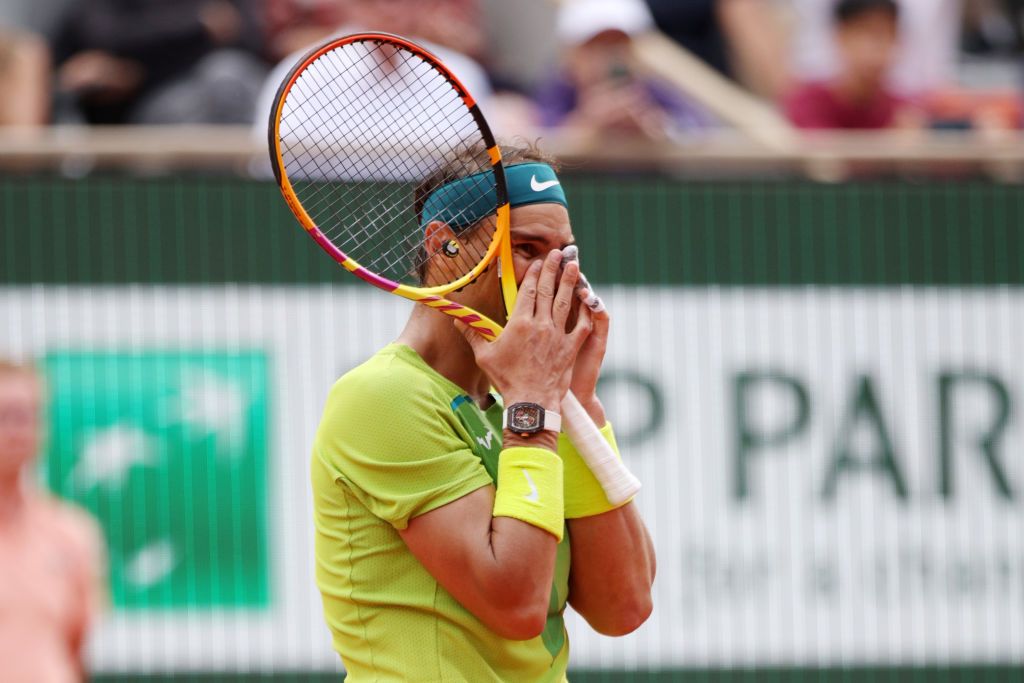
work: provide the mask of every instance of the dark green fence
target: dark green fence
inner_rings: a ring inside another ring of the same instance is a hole
[[[621,178],[570,177],[566,182],[574,228],[591,278],[596,281],[677,285],[995,285],[1024,283],[1024,191],[1019,186],[952,182],[921,184],[898,182],[827,185],[787,181],[686,182],[634,176]],[[118,178],[71,180],[0,178],[0,284],[31,283],[351,283],[301,233],[274,185],[258,182],[216,178],[142,180]]]

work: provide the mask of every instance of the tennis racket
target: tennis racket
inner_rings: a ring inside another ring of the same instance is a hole
[[[459,81],[434,55],[406,39],[385,33],[363,33],[332,40],[306,54],[285,78],[276,95],[269,125],[269,143],[274,174],[288,205],[310,237],[345,269],[373,286],[447,313],[493,341],[503,329],[487,316],[446,298],[449,293],[468,285],[497,260],[506,310],[512,311],[517,290],[510,244],[510,210],[500,150],[476,102]],[[560,406],[566,432],[614,505],[624,502],[637,492],[641,485],[620,461],[571,392]],[[440,211],[428,199],[443,186],[450,195]],[[458,178],[472,178],[469,182],[451,183]]]

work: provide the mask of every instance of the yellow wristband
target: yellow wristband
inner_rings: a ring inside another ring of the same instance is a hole
[[[546,449],[533,447],[511,447],[501,451],[499,459],[498,482],[493,511],[494,517],[512,517],[547,531],[561,541],[564,530],[563,481],[562,462],[555,454]]]
[[[565,519],[574,519],[598,515],[625,505],[628,501],[619,505],[613,505],[607,500],[604,490],[566,434],[560,432],[558,443],[558,455],[562,458],[564,469],[564,491]],[[618,456],[619,452],[610,421],[599,431]]]

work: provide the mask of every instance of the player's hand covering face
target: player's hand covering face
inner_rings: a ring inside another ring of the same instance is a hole
[[[555,411],[568,390],[577,354],[590,332],[591,324],[589,310],[581,310],[574,327],[567,329],[567,323],[574,299],[579,270],[575,263],[561,269],[561,250],[550,250],[543,260],[533,260],[521,281],[517,301],[504,332],[498,339],[490,343],[460,322],[456,323],[471,345],[478,364],[502,393],[506,404],[523,401],[535,402]]]
[[[542,259],[550,250],[567,246],[575,243],[567,210],[562,206],[550,203],[519,207],[512,210],[512,251],[517,280],[521,286],[527,270],[534,261]],[[571,390],[586,407],[596,401],[596,387],[607,346],[610,323],[610,317],[606,310],[590,313],[592,330],[579,351],[572,377]],[[577,290],[567,323],[570,328],[575,325],[581,301],[587,294],[581,283],[577,283]]]

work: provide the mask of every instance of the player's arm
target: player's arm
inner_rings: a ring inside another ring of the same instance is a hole
[[[594,516],[567,520],[571,541],[571,567],[569,591],[569,602],[597,632],[617,637],[632,632],[646,621],[652,610],[651,592],[656,566],[653,543],[635,505],[631,502],[620,508]]]
[[[496,633],[506,638],[525,639],[536,637],[544,628],[555,564],[556,548],[564,527],[562,464],[556,453],[558,435],[549,431],[524,440],[506,430],[499,465],[498,488],[484,487],[453,502],[412,519],[401,535],[415,557],[459,602]],[[569,383],[576,354],[590,330],[589,316],[581,316],[570,333],[565,330],[578,268],[568,268],[558,277],[560,254],[556,249],[542,264],[538,261],[524,278],[515,309],[503,334],[496,342],[486,342],[465,325],[460,325],[481,367],[500,390],[508,404],[523,401],[534,402],[556,412]]]
[[[442,507],[412,519],[407,528],[400,533],[410,550],[438,582],[485,625],[502,637],[518,640],[535,638],[544,628],[555,563],[556,536],[544,529],[512,517],[494,517],[495,488],[488,485]]]
[[[600,487],[564,435],[559,451],[565,458],[566,515],[571,542],[571,562],[569,602],[597,632],[607,635],[623,635],[636,629],[647,619],[652,609],[651,591],[656,569],[655,553],[650,536],[633,502],[612,510]],[[578,355],[571,388],[596,424],[602,426],[602,432],[615,448],[614,438],[595,390],[605,352],[610,324],[609,312],[602,311],[592,315],[592,331]]]

